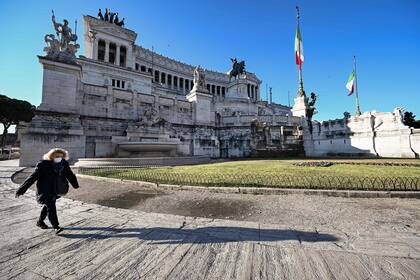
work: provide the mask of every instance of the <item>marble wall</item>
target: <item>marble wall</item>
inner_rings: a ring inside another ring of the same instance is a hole
[[[397,109],[392,112],[367,112],[360,116],[347,119],[342,119],[319,122],[313,122],[313,132],[311,133],[306,125],[304,137],[305,154],[308,156],[353,156],[376,157],[414,158],[419,156],[420,152],[420,131],[406,126],[402,123],[400,111]]]

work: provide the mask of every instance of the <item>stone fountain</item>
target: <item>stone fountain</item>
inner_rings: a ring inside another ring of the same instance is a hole
[[[120,157],[169,157],[177,156],[177,147],[180,142],[180,140],[174,136],[174,132],[170,123],[157,115],[154,109],[145,110],[144,116],[136,121],[129,123],[126,132],[126,136],[113,136],[112,139],[113,147],[115,156]]]

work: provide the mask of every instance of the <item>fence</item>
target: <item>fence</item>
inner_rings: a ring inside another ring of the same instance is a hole
[[[106,177],[129,180],[144,181],[160,184],[169,184],[199,186],[234,187],[255,187],[288,188],[323,189],[358,190],[406,191],[416,191],[420,190],[420,177],[391,177],[327,176],[301,173],[297,175],[267,174],[261,174],[243,173],[239,174],[217,173],[202,173],[197,174],[185,173],[174,173],[152,167],[135,168],[119,167],[79,167],[79,173],[89,175]]]

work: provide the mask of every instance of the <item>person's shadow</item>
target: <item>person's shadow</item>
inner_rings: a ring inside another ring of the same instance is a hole
[[[323,233],[292,230],[261,229],[255,228],[231,227],[225,227],[215,226],[216,227],[184,228],[154,227],[150,228],[124,228],[102,227],[66,227],[60,236],[66,238],[81,239],[85,238],[94,239],[125,238],[136,238],[144,240],[157,241],[153,243],[166,244],[191,243],[222,243],[244,241],[273,241],[296,240],[300,242],[332,242],[340,240],[333,235]],[[77,231],[77,233],[71,233],[71,231]]]

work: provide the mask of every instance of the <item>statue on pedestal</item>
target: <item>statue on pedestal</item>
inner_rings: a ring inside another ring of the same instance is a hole
[[[238,62],[236,58],[231,58],[232,64],[232,68],[229,72],[229,82],[230,82],[232,77],[236,78],[235,79],[241,75],[246,73],[245,70],[245,61]]]
[[[316,100],[317,100],[317,96],[316,93],[312,92],[311,95],[311,99],[306,109],[306,115],[310,132],[312,135],[313,128],[312,123],[312,119],[313,115],[317,113],[315,106]]]
[[[203,69],[199,66],[197,66],[194,71],[194,83],[193,90],[198,90],[207,91],[205,80],[205,74]]]

